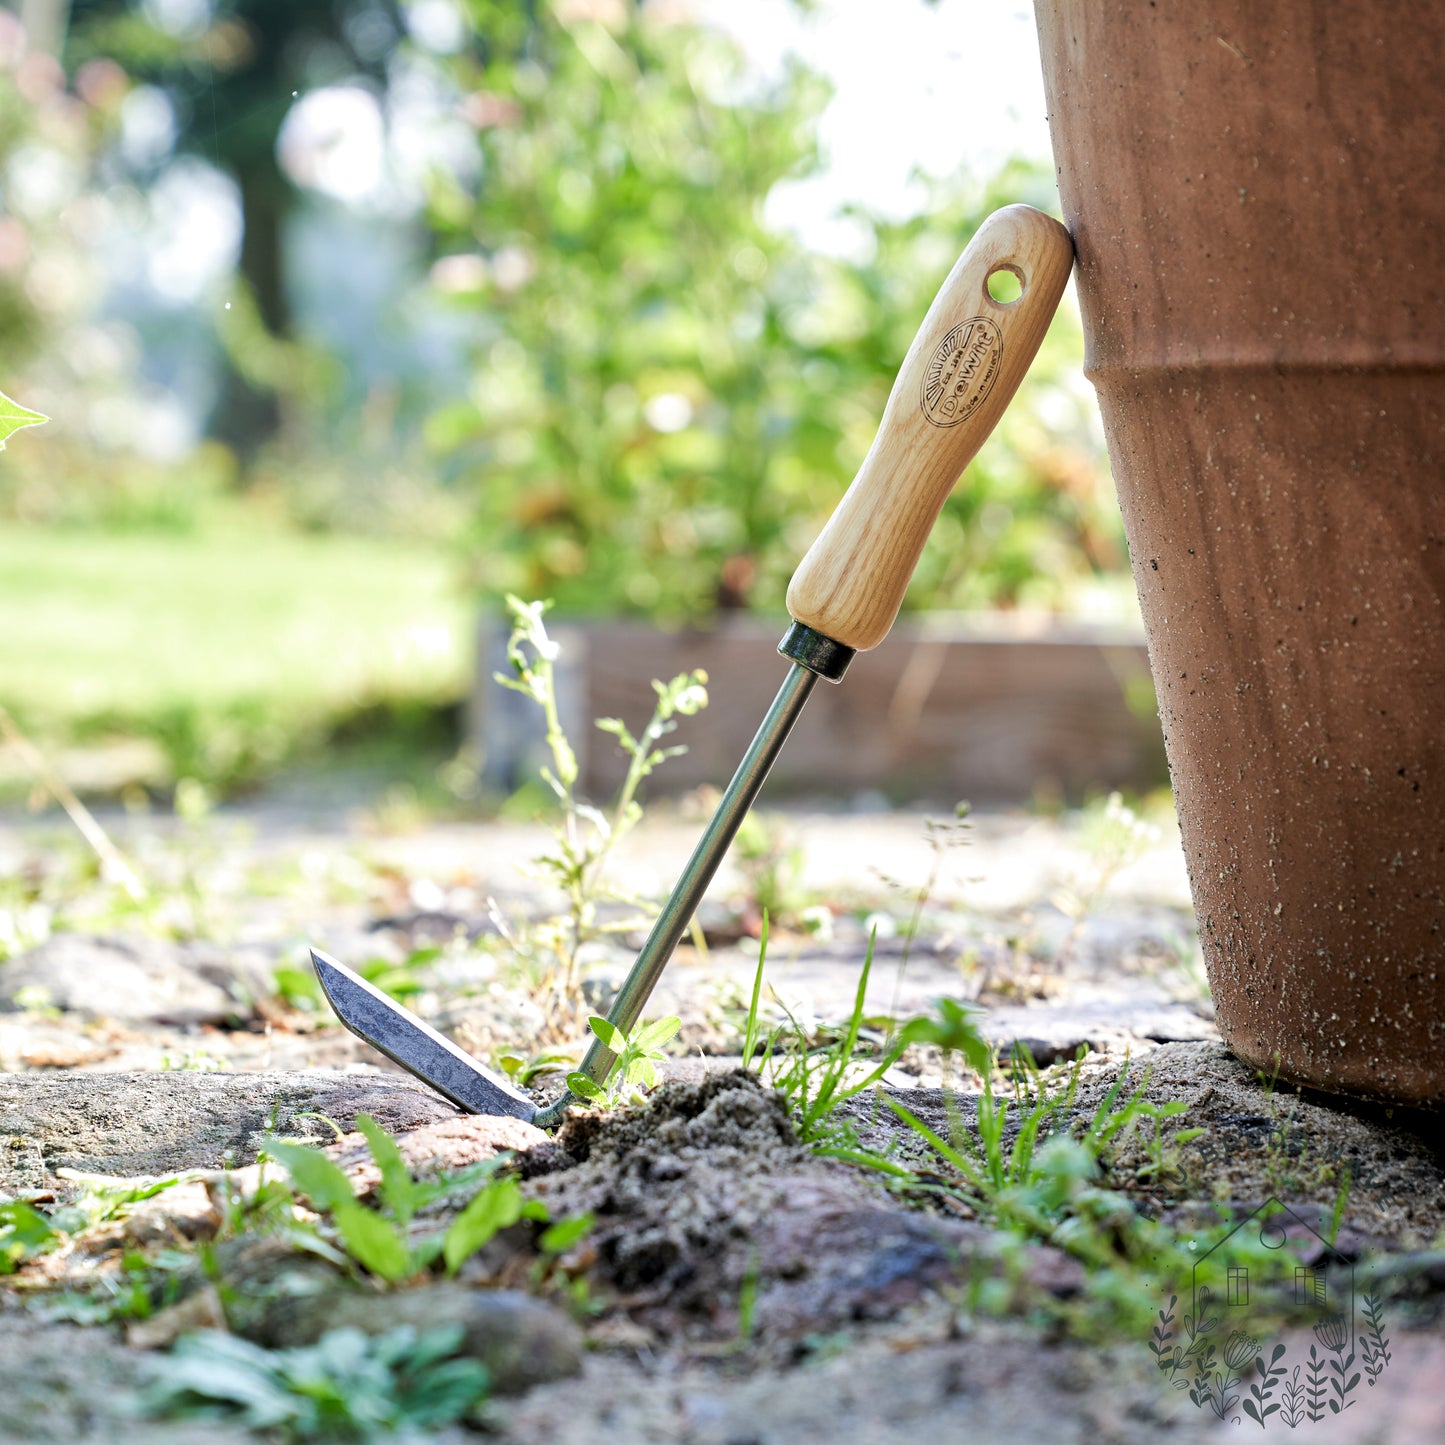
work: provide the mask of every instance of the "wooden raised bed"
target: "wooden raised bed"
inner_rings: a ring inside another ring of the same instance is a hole
[[[1168,781],[1143,636],[1135,629],[1000,613],[901,620],[880,649],[857,656],[843,684],[819,684],[772,774],[765,796],[806,795],[847,799],[878,791],[892,801],[1030,802],[1077,798],[1097,789],[1154,787]],[[703,631],[668,633],[635,621],[556,622],[549,631],[561,647],[557,688],[564,725],[578,750],[584,792],[602,797],[620,783],[625,762],[613,739],[591,727],[596,716],[622,716],[634,730],[645,722],[654,696],[649,682],[699,666],[709,673],[710,706],[681,725],[671,741],[688,745],[687,754],[669,762],[649,784],[653,794],[727,782],[788,668],[775,649],[787,622],[746,617]],[[491,618],[481,626],[471,730],[488,786],[502,791],[519,786],[545,757],[535,706],[491,680],[505,665],[505,626]]]

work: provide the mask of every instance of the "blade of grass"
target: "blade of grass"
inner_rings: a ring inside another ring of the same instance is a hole
[[[103,876],[121,885],[134,903],[144,902],[148,894],[138,875],[91,813],[50,764],[39,748],[22,733],[6,708],[0,704],[0,736],[16,750],[40,783],[59,803],[100,861]]]
[[[760,1029],[759,1008],[767,952],[769,931],[769,912],[764,908],[759,941],[759,957],[754,979],[743,1044],[742,1063],[744,1071],[751,1067]]]

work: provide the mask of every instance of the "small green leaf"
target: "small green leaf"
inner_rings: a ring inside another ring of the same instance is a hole
[[[668,1016],[644,1026],[633,1035],[632,1042],[634,1047],[647,1052],[660,1048],[674,1038],[681,1029],[681,1019],[676,1016]]]
[[[595,1224],[595,1214],[588,1212],[557,1222],[543,1232],[537,1241],[538,1247],[543,1253],[554,1254],[563,1253],[583,1238]]]
[[[381,1191],[383,1199],[401,1225],[406,1226],[415,1211],[413,1181],[394,1140],[370,1115],[361,1112],[356,1119],[357,1129],[364,1135],[373,1158],[381,1174]]]
[[[333,1211],[342,1205],[356,1202],[353,1189],[345,1174],[337,1165],[313,1148],[288,1141],[268,1139],[265,1152],[284,1167],[298,1190],[319,1209]]]
[[[379,1214],[362,1206],[354,1200],[336,1206],[333,1212],[333,1218],[349,1253],[370,1272],[392,1282],[404,1280],[417,1272],[417,1265],[400,1234]]]
[[[357,970],[366,980],[385,992],[399,999],[411,998],[420,992],[424,986],[413,970],[410,961],[397,966],[382,959],[364,961]]]
[[[50,420],[47,416],[23,407],[4,394],[0,392],[0,450],[4,449],[5,441],[15,432],[25,427],[41,424]]]
[[[589,1027],[596,1037],[615,1053],[620,1054],[626,1049],[628,1042],[627,1036],[621,1030],[604,1018],[594,1016],[589,1019]]]
[[[446,1232],[442,1251],[448,1273],[453,1275],[464,1260],[483,1246],[500,1230],[516,1223],[522,1217],[524,1202],[515,1180],[508,1178],[489,1185],[474,1198]]]
[[[61,1236],[44,1216],[22,1200],[0,1204],[0,1275],[11,1273],[19,1262],[33,1254],[43,1253],[61,1243]]]
[[[575,1071],[566,1075],[566,1084],[571,1093],[579,1098],[589,1100],[597,1100],[604,1097],[604,1090],[593,1079],[580,1071]]]
[[[293,1006],[303,1003],[308,1006],[323,999],[321,987],[312,969],[304,969],[288,966],[279,966],[273,970],[273,986],[278,996]]]

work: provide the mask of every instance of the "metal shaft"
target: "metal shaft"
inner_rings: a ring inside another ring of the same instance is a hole
[[[800,663],[794,663],[611,1006],[609,1021],[625,1033],[630,1033],[710,883],[818,679],[818,673]],[[581,1065],[581,1072],[601,1085],[617,1056],[595,1038]],[[534,1122],[544,1129],[557,1125],[574,1099],[570,1092],[537,1114]]]

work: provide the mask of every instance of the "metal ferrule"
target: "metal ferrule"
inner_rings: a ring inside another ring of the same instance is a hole
[[[778,652],[827,681],[835,683],[842,679],[856,651],[797,621],[793,621],[778,647]]]

